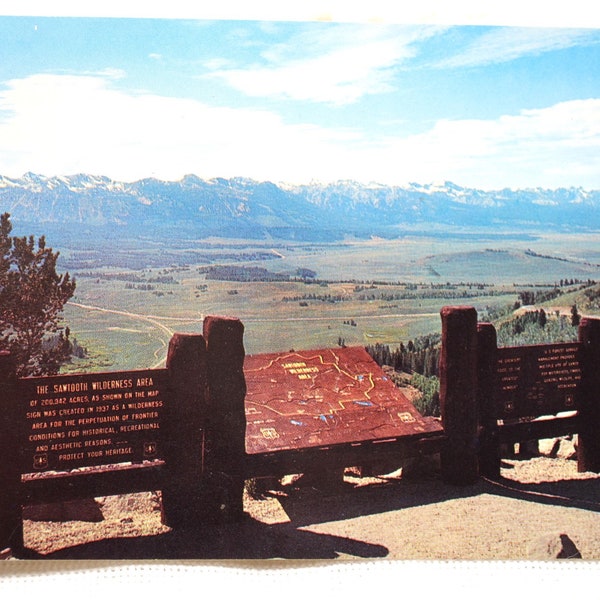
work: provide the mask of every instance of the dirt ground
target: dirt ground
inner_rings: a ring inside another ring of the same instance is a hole
[[[246,517],[244,522],[178,533],[161,524],[160,492],[152,492],[100,498],[72,503],[25,509],[24,535],[28,559],[352,559],[460,559],[473,560],[519,559],[540,560],[572,556],[590,560],[600,560],[600,474],[578,473],[576,460],[538,456],[528,460],[503,459],[502,479],[496,482],[483,479],[471,486],[455,487],[443,483],[433,462],[414,468],[401,468],[385,476],[362,478],[347,469],[344,480],[326,490],[312,487],[296,477],[287,477],[271,490],[252,498],[247,494],[245,500]]]

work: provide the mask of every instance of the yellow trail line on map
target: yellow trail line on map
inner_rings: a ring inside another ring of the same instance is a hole
[[[297,352],[295,352],[273,358],[268,364],[256,369],[250,369],[246,370],[247,373],[264,371],[270,368],[277,362],[295,357],[308,361],[318,359],[323,366],[329,366],[333,367],[341,374],[349,378],[353,381],[357,381],[357,377],[346,371],[340,368],[338,362],[325,362],[322,354],[309,356],[305,356]],[[299,413],[284,413],[272,407],[253,401],[247,400],[248,403],[257,405],[269,410],[280,416],[285,416],[287,417],[296,415]],[[367,400],[371,400],[370,392],[374,389],[375,385],[372,373],[368,373],[368,377],[370,385],[369,389],[362,392]],[[341,410],[345,410],[346,406],[343,400],[338,400],[338,404],[340,405],[340,409],[333,408],[329,409],[329,414],[334,414]]]

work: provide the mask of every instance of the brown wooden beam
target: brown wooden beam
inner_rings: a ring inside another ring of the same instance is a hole
[[[201,481],[203,467],[207,404],[207,357],[206,346],[203,336],[196,334],[175,334],[170,341],[167,359],[167,367],[170,377],[170,396],[164,413],[163,436],[164,454],[169,476],[165,481],[163,492],[163,522],[169,526],[181,529],[192,529],[201,526],[202,518],[202,504]]]
[[[578,456],[578,471],[583,472],[587,471],[600,472],[600,319],[583,318],[579,326],[579,340],[583,346],[582,384],[581,411],[581,428],[579,433]]]
[[[244,326],[240,320],[234,318],[214,317],[210,316],[205,318],[203,331],[207,346],[207,365],[208,387],[206,450],[203,476],[204,498],[207,519],[218,521],[234,521],[243,518],[243,493],[245,478],[245,438],[246,426],[245,407],[246,383],[243,369],[245,353],[243,342]]]
[[[533,440],[552,438],[575,433],[581,428],[581,418],[577,415],[572,416],[561,417],[515,423],[505,423],[499,429],[499,441],[502,443],[515,443]]]
[[[78,499],[133,493],[147,491],[162,490],[165,482],[165,475],[168,471],[161,460],[154,464],[119,466],[115,465],[89,472],[83,472],[55,475],[25,476],[22,484],[20,496],[24,505],[55,502]]]
[[[440,398],[442,422],[448,440],[445,448],[441,455],[442,475],[446,482],[459,485],[473,484],[479,476],[478,463],[477,367],[477,314],[475,308],[462,306],[453,306],[441,309],[442,329],[442,348],[440,362]]]
[[[480,424],[481,428],[479,440],[479,464],[480,474],[490,478],[500,478],[500,445],[496,411],[496,400],[495,393],[497,388],[496,373],[497,336],[494,326],[489,323],[480,323],[477,327],[477,398]]]
[[[19,501],[20,479],[19,459],[20,455],[20,433],[22,425],[14,416],[20,414],[19,410],[16,383],[16,367],[13,356],[8,351],[0,351],[0,551],[7,548],[18,550],[22,548],[23,544],[22,509]]]

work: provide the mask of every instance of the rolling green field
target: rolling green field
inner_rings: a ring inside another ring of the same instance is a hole
[[[114,370],[155,367],[164,364],[169,339],[174,332],[201,332],[204,315],[224,315],[240,317],[245,326],[245,347],[248,354],[335,346],[340,342],[348,345],[381,343],[394,344],[440,330],[439,310],[446,304],[469,304],[481,312],[514,304],[521,289],[552,287],[563,279],[600,280],[600,254],[594,236],[539,236],[534,239],[508,238],[504,240],[473,237],[453,239],[417,237],[388,240],[350,241],[333,244],[301,244],[212,240],[204,243],[178,242],[175,249],[158,244],[142,248],[152,268],[131,268],[126,265],[105,267],[96,261],[94,267],[72,268],[82,251],[72,247],[63,252],[77,281],[76,293],[63,315],[77,341],[88,349],[88,358],[75,360],[63,370]],[[299,268],[313,270],[315,277],[304,281],[226,281],[207,279],[202,267],[218,265],[265,268],[269,273],[294,275]]]

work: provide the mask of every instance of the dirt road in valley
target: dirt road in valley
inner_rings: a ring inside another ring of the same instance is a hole
[[[161,331],[167,334],[169,339],[176,332],[161,322],[161,320],[174,321],[181,321],[190,322],[193,320],[174,317],[161,317],[153,315],[147,315],[114,309],[109,309],[92,305],[88,305],[74,302],[68,302],[69,305],[85,310],[114,314],[149,323]],[[158,359],[160,353],[165,355],[156,363],[149,368],[158,368],[162,366],[166,359],[166,351],[168,343],[162,337],[158,337],[161,347],[155,351],[155,357]]]

